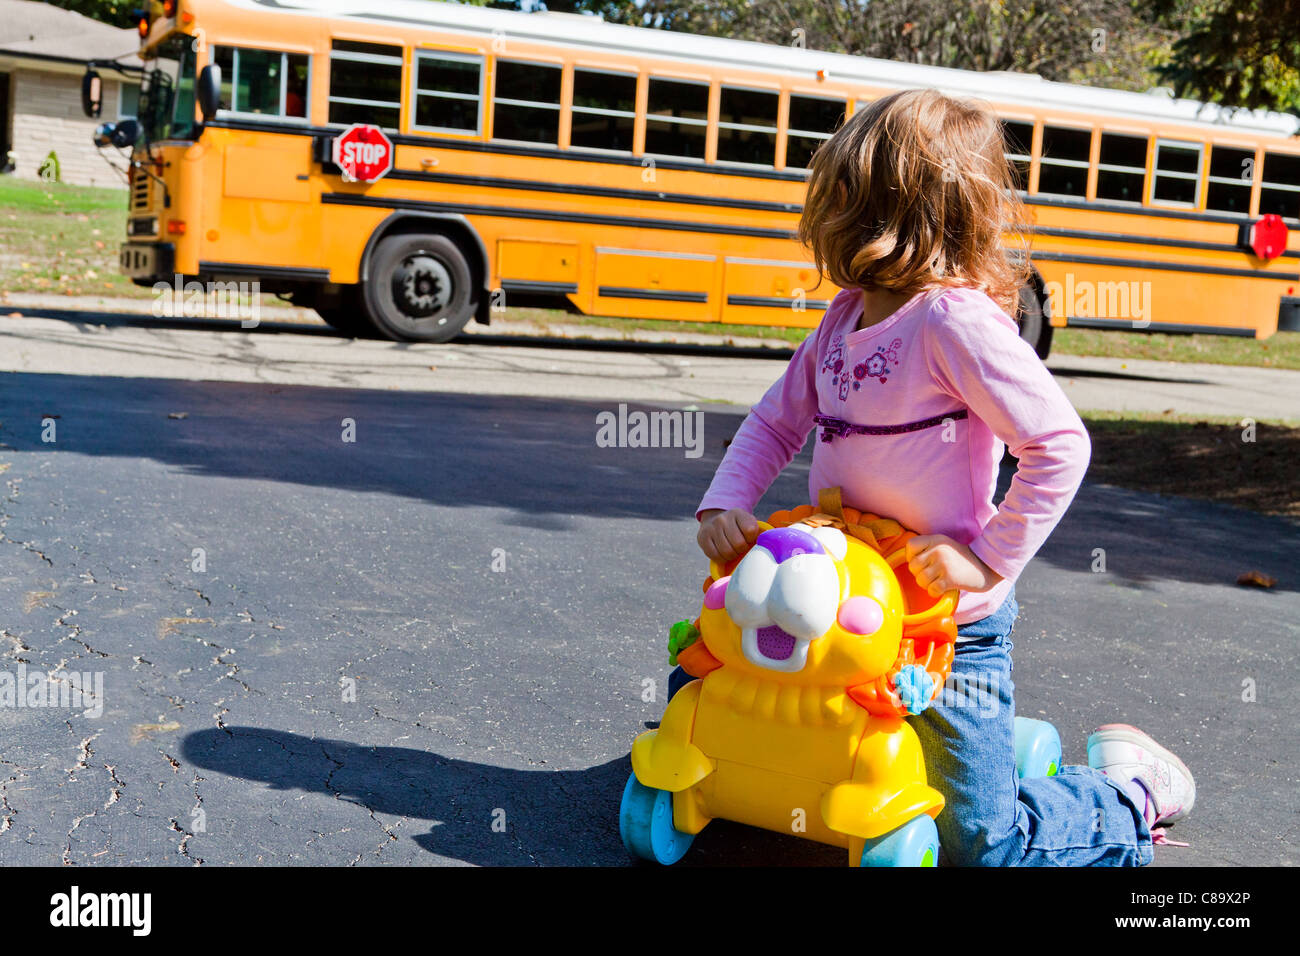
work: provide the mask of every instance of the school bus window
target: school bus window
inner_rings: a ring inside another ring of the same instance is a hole
[[[1260,207],[1258,212],[1262,215],[1272,213],[1291,219],[1300,219],[1300,155],[1273,153],[1266,153],[1263,162]]]
[[[709,88],[707,84],[650,77],[649,81],[645,149],[647,153],[701,160],[705,158]]]
[[[1032,150],[1033,132],[1033,123],[1001,119],[1004,154],[1013,169],[1015,188],[1021,191],[1027,191]]]
[[[721,161],[770,166],[774,166],[779,100],[779,94],[775,92],[725,87],[721,88],[721,102],[717,157]]]
[[[366,123],[396,129],[399,124],[401,101],[402,47],[335,39],[331,49],[328,122],[334,124]]]
[[[160,43],[146,62],[146,72],[138,105],[138,116],[150,140],[187,139],[196,135],[194,119],[195,109],[195,81],[196,59],[193,38],[183,34],[175,34]]]
[[[1156,145],[1154,181],[1152,195],[1155,202],[1189,206],[1196,206],[1199,195],[1202,148],[1200,144],[1159,140]]]
[[[570,142],[572,146],[615,151],[631,152],[633,143],[637,79],[636,75],[575,68]]]
[[[1206,206],[1208,210],[1236,213],[1246,215],[1249,211],[1255,161],[1254,150],[1214,146],[1210,153]]]
[[[786,166],[790,168],[808,168],[813,154],[841,125],[845,117],[846,103],[841,100],[791,94],[789,101]]]
[[[1100,143],[1096,198],[1100,200],[1141,203],[1144,195],[1148,141],[1147,137],[1102,132]]]
[[[494,93],[493,138],[554,145],[558,144],[561,75],[560,66],[497,59],[496,64],[496,80]]]
[[[1042,193],[1081,197],[1085,196],[1090,161],[1091,131],[1082,129],[1044,126],[1043,133],[1039,175],[1038,192]]]
[[[482,57],[468,55],[416,53],[413,73],[413,128],[429,131],[479,132],[481,128]]]
[[[308,55],[232,47],[216,47],[214,54],[215,62],[221,67],[223,81],[220,107],[233,112],[305,119],[307,113]]]

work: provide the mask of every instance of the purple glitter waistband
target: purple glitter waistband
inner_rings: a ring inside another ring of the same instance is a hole
[[[814,417],[814,423],[822,428],[821,441],[829,443],[836,437],[844,438],[853,435],[871,435],[875,436],[903,434],[926,429],[944,424],[949,421],[962,420],[968,418],[968,412],[965,408],[945,414],[905,424],[877,426],[857,425],[835,417],[818,415]]]

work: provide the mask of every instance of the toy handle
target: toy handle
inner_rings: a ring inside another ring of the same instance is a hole
[[[727,575],[726,569],[727,565],[720,565],[711,559],[709,568],[710,580],[715,581],[720,580]],[[765,531],[771,530],[774,526],[764,521],[756,519],[758,524],[760,534]],[[748,552],[753,546],[751,543],[740,556],[727,564],[733,568]]]
[[[925,612],[926,616],[947,616],[955,613],[961,592],[957,589],[949,589],[938,599],[934,605]],[[907,564],[906,549],[899,549],[886,558],[888,564],[897,573],[900,567]],[[918,587],[923,587],[909,568],[908,570]]]

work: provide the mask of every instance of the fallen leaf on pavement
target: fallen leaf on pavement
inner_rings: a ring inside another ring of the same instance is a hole
[[[164,639],[170,634],[178,633],[180,625],[205,623],[212,624],[214,620],[209,618],[173,617],[160,620],[158,627],[158,640]]]
[[[134,725],[131,730],[129,739],[132,745],[151,738],[157,733],[173,731],[180,729],[180,723],[175,721],[163,723],[146,723]]]
[[[44,600],[53,596],[53,592],[45,591],[30,591],[25,595],[24,602],[24,613],[30,613],[38,607],[45,607]]]
[[[1237,580],[1237,585],[1250,586],[1264,588],[1273,588],[1277,582],[1276,578],[1270,576],[1256,570],[1251,570],[1240,575]]]

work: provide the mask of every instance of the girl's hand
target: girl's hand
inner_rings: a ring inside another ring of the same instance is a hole
[[[966,546],[945,535],[918,535],[907,542],[906,551],[908,566],[921,586],[933,597],[940,597],[946,590],[955,589],[978,593],[990,590],[1003,580],[1001,575],[993,571]]]
[[[706,555],[713,561],[724,564],[738,557],[749,549],[760,533],[758,522],[753,515],[741,509],[722,510],[714,509],[701,513],[697,542]]]

